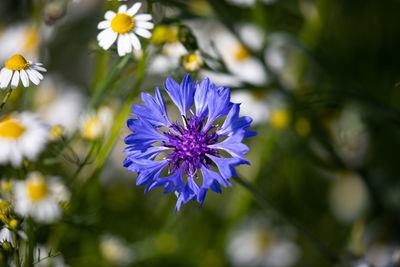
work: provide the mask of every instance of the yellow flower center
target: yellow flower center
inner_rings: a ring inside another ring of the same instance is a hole
[[[23,45],[24,51],[30,52],[34,52],[37,48],[38,44],[38,37],[37,30],[33,27],[31,27],[27,29],[25,33],[24,46]]]
[[[177,27],[171,27],[163,25],[158,25],[154,30],[151,39],[155,44],[160,45],[164,43],[172,43],[177,41],[178,39],[178,31]]]
[[[237,45],[234,52],[234,56],[236,60],[241,61],[242,61],[250,57],[250,52],[241,44],[237,44]]]
[[[274,128],[281,129],[287,126],[289,122],[290,119],[288,111],[287,111],[283,109],[276,109],[271,112],[270,121],[270,123]]]
[[[42,200],[43,198],[47,196],[48,192],[48,188],[44,179],[45,178],[40,177],[36,177],[29,181],[27,181],[27,189],[29,198],[34,202]]]
[[[10,70],[14,71],[18,71],[24,69],[24,70],[29,68],[30,65],[22,55],[16,54],[17,55],[13,55],[6,63],[5,61],[5,67]]]
[[[191,64],[189,63],[194,63],[197,59],[197,55],[193,53],[191,55],[190,53],[187,59],[187,63]]]
[[[134,19],[133,17],[123,13],[119,13],[115,15],[111,22],[111,27],[114,32],[121,34],[127,33],[131,31],[134,26]]]
[[[89,119],[88,120],[84,126],[83,131],[83,136],[87,139],[91,140],[99,138],[102,134],[103,127],[101,119],[96,116]]]
[[[1,120],[0,121],[0,137],[4,138],[17,139],[25,132],[25,127],[19,123],[15,121],[11,120],[11,116],[8,116]]]

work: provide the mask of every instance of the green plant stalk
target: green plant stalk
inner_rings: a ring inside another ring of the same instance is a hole
[[[116,64],[112,67],[109,73],[103,83],[98,87],[96,89],[94,92],[93,96],[89,102],[88,106],[89,110],[90,108],[94,108],[98,105],[105,93],[111,86],[116,80],[119,76],[120,74],[128,63],[130,58],[132,58],[130,54],[119,59]]]
[[[33,267],[34,257],[34,229],[33,222],[31,218],[27,218],[26,223],[27,227],[28,243],[28,247],[27,245],[28,250],[26,260],[25,258],[24,266],[26,266]]]
[[[251,193],[256,200],[265,208],[271,210],[283,220],[283,221],[292,226],[310,242],[325,258],[329,260],[336,265],[340,261],[339,257],[336,253],[331,250],[317,238],[312,234],[305,228],[295,220],[287,216],[283,213],[275,206],[254,186],[246,180],[240,177],[236,176],[231,178]]]
[[[96,158],[95,163],[95,168],[93,174],[98,173],[102,168],[108,156],[111,151],[113,146],[117,139],[120,131],[123,126],[127,116],[129,113],[132,103],[136,97],[140,87],[144,79],[145,75],[146,59],[147,55],[144,53],[142,57],[139,62],[137,76],[136,81],[133,87],[129,96],[126,100],[124,105],[117,117],[110,134],[107,140]]]
[[[14,257],[15,265],[16,267],[20,267],[19,255],[19,251],[18,242],[16,231],[13,230],[12,235],[13,235],[14,245]]]
[[[3,108],[7,102],[12,93],[13,89],[10,87],[7,92],[0,105],[0,110],[1,112]]]

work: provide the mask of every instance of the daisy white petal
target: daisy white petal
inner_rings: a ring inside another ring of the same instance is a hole
[[[27,74],[25,70],[21,70],[20,73],[22,83],[24,87],[28,87],[29,85],[29,79]]]
[[[36,77],[40,79],[38,80],[43,80],[43,78],[44,78],[42,74],[35,69],[31,69],[32,73],[35,74]]]
[[[121,5],[118,10],[118,13],[126,13],[127,9],[127,6],[125,5]]]
[[[127,53],[125,51],[124,42],[123,35],[119,35],[117,43],[117,48],[119,56],[123,56]]]
[[[104,20],[106,21],[101,21],[97,26],[98,29],[105,29],[110,27],[111,23],[109,20]]]
[[[154,24],[150,22],[146,21],[138,21],[136,24],[136,26],[141,28],[148,29],[152,29],[154,28]]]
[[[47,69],[44,68],[36,65],[34,64],[32,64],[32,69],[43,72],[47,72]]]
[[[14,89],[18,86],[19,82],[19,71],[14,71],[13,77],[11,83],[11,88]]]
[[[118,36],[119,35],[111,30],[110,30],[107,35],[107,36],[102,39],[99,44],[103,49],[108,50],[111,46],[116,40]]]
[[[148,30],[140,28],[136,28],[135,30],[136,34],[145,38],[150,38],[152,34]]]
[[[141,3],[139,2],[137,3],[135,3],[132,7],[128,9],[126,13],[131,16],[135,15],[140,8],[141,7]]]
[[[2,79],[1,79],[0,83],[0,87],[2,88],[6,88],[10,82],[10,81],[12,77],[13,71],[12,71],[8,69],[6,69],[3,73]]]
[[[137,21],[147,21],[152,19],[152,15],[150,14],[141,14],[134,16],[134,19]]]
[[[140,50],[141,48],[141,46],[140,42],[138,38],[134,33],[131,33],[129,34],[130,40],[133,46],[136,50]]]
[[[115,17],[116,13],[113,11],[108,11],[106,12],[104,17],[106,18],[104,19],[111,20]]]
[[[40,83],[40,79],[36,76],[32,69],[28,69],[27,72],[28,75],[30,80],[36,85],[38,85]]]

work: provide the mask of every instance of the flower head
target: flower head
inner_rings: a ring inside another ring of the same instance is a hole
[[[232,186],[229,181],[230,177],[236,175],[233,167],[242,164],[250,164],[243,156],[247,153],[248,147],[242,143],[242,139],[257,134],[248,130],[252,121],[250,117],[239,117],[239,104],[230,103],[230,89],[223,87],[217,87],[207,78],[200,83],[193,83],[189,75],[186,75],[180,85],[170,78],[165,81],[164,88],[181,113],[182,121],[170,122],[164,100],[158,87],[155,91],[155,97],[146,93],[142,93],[142,99],[145,105],[133,105],[132,109],[136,117],[128,120],[127,125],[133,133],[125,138],[125,143],[129,146],[123,151],[128,155],[124,162],[124,166],[130,171],[134,171],[138,173],[137,185],[147,185],[146,192],[156,187],[165,186],[165,193],[175,192],[178,198],[175,211],[179,210],[180,206],[190,200],[197,200],[202,206],[208,189],[221,193],[220,185],[226,187],[226,185]],[[161,152],[165,152],[168,156],[160,160],[155,159]],[[225,122],[220,126],[214,121],[225,116]],[[163,169],[168,169],[168,176],[162,177]],[[225,153],[221,151],[227,152],[231,157],[224,157]],[[210,169],[215,168],[219,169],[219,173]],[[194,104],[195,112],[191,109]],[[202,179],[202,185],[198,184]]]
[[[0,88],[2,89],[7,88],[11,80],[11,88],[14,89],[18,86],[20,79],[24,87],[29,87],[29,80],[37,86],[43,78],[43,75],[39,72],[46,72],[46,69],[42,67],[42,63],[33,63],[26,60],[22,55],[16,54],[11,57],[5,63],[5,67],[1,69],[0,74]]]
[[[24,158],[31,160],[35,160],[38,155],[44,148],[49,136],[49,132],[47,126],[42,123],[37,117],[36,115],[28,112],[24,112],[20,113],[14,113],[1,117],[0,118],[0,165],[9,162],[15,167],[19,167],[22,163]]]
[[[47,180],[40,172],[35,172],[28,174],[26,181],[17,182],[14,187],[15,201],[15,211],[22,216],[30,216],[36,220],[42,222],[53,222],[61,216],[61,207],[59,203],[60,202],[69,200],[69,192],[63,184],[61,184],[60,179],[56,177],[52,177]],[[66,197],[59,198],[63,196],[68,195]],[[59,189],[63,186],[62,190]]]
[[[150,20],[152,19],[152,15],[148,14],[136,14],[141,7],[141,3],[136,3],[128,9],[126,5],[121,5],[118,10],[118,14],[112,11],[107,11],[105,14],[105,20],[100,22],[98,25],[98,29],[102,30],[97,37],[99,44],[103,49],[108,50],[118,37],[117,48],[120,57],[132,52],[132,47],[136,50],[141,50],[141,45],[137,35],[147,38],[151,37],[150,29],[153,29],[154,25]]]

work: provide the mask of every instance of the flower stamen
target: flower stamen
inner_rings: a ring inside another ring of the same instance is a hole
[[[15,71],[25,70],[29,68],[30,67],[30,63],[21,55],[18,54],[14,55],[9,59],[9,60],[5,62],[5,67],[10,70]]]
[[[129,32],[133,29],[134,25],[134,19],[133,17],[123,13],[119,13],[115,15],[111,22],[111,27],[113,31],[120,34],[124,34]]]

